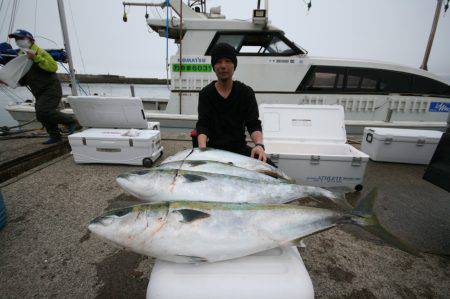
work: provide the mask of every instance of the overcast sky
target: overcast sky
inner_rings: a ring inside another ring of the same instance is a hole
[[[421,64],[432,22],[437,0],[312,0],[312,10],[308,13],[303,0],[270,1],[269,17],[272,24],[284,30],[287,36],[309,51],[309,55],[379,60],[417,67]],[[78,73],[107,73],[138,77],[165,77],[165,40],[153,32],[149,32],[144,16],[146,9],[135,7],[130,9],[127,24],[122,21],[122,0],[65,0],[71,42],[75,66]],[[21,0],[19,7],[14,28],[23,28],[33,32],[37,37],[37,43],[44,47],[63,47],[56,0]],[[450,76],[450,10],[444,16],[442,11],[429,62],[429,70],[437,74]],[[228,18],[249,19],[257,1],[230,0],[224,1],[208,1],[208,7],[221,5],[223,14]],[[0,0],[3,4],[0,13],[0,41],[4,41],[7,34],[13,0]],[[176,47],[171,41],[169,50],[172,54],[176,51]],[[38,36],[43,36],[54,41],[56,45]]]

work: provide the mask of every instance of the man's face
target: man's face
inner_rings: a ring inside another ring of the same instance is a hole
[[[220,58],[216,63],[214,66],[214,70],[219,81],[225,81],[232,78],[232,77],[234,73],[234,65],[232,60],[228,58]]]
[[[15,39],[16,45],[20,48],[27,48],[31,47],[32,43],[32,42],[29,38],[25,37],[16,37]]]

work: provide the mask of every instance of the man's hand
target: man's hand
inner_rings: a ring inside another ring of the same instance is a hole
[[[256,156],[258,156],[258,159],[264,162],[266,162],[267,159],[264,148],[263,147],[258,145],[253,148],[251,152],[251,157],[254,158]]]
[[[26,51],[27,57],[32,60],[33,59],[35,58],[36,54],[36,52],[31,50],[27,50],[29,51]]]
[[[198,146],[201,150],[205,150],[206,148],[207,140],[207,136],[204,134],[199,134],[197,138],[198,142]]]

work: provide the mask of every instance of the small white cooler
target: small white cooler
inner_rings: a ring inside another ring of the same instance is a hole
[[[346,143],[346,136],[343,107],[339,105],[300,105],[278,104],[261,104],[259,108],[263,125],[263,131],[266,153],[275,164],[288,175],[295,179],[298,183],[326,187],[349,187],[361,191],[366,166],[369,156]]]
[[[287,246],[273,249],[242,258],[222,262],[198,264],[179,264],[157,260],[156,261],[151,274],[147,290],[147,299],[228,299],[232,298],[247,299],[283,299],[314,298],[314,292],[312,282],[296,247]]]
[[[90,127],[79,133],[72,134],[68,137],[71,146],[74,159],[76,163],[104,163],[119,164],[142,165],[149,168],[162,154],[161,138],[158,122],[147,122],[145,116],[141,99],[128,97],[110,97],[76,96],[67,98],[78,120],[83,127]]]
[[[368,127],[367,127],[365,127],[362,146],[362,151],[368,154],[371,160],[377,161],[419,164],[428,164],[432,158],[443,132],[438,131],[426,130]]]

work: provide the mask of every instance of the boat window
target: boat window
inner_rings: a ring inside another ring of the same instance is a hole
[[[242,32],[238,33],[222,32],[217,33],[206,53],[206,55],[210,55],[210,51],[216,44],[225,42],[236,48],[238,55],[257,56],[288,56],[300,54],[304,54],[297,46],[288,40],[279,32],[256,32]]]
[[[341,89],[343,85],[344,80],[344,76],[343,69],[330,67],[322,67],[318,66],[314,67],[314,71],[310,72],[309,76],[307,78],[304,88],[306,90],[314,90],[312,91],[326,90]]]
[[[345,89],[348,90],[370,92],[375,92],[377,89],[378,78],[378,74],[377,70],[373,70],[360,68],[348,68],[347,73],[347,80]]]
[[[349,74],[347,76],[347,81],[346,88],[349,89],[358,89],[360,85],[361,79],[361,77],[357,75]]]
[[[412,93],[423,94],[446,95],[450,95],[450,86],[442,82],[440,82],[436,80],[417,75],[413,75]]]
[[[282,40],[277,36],[274,36],[267,48],[265,53],[270,53],[287,54],[291,55],[295,54],[295,51]]]
[[[221,43],[227,43],[234,47],[237,50],[240,46],[244,37],[243,35],[222,35],[217,39],[216,44]]]
[[[380,78],[379,90],[382,92],[395,93],[410,93],[411,83],[411,75],[407,73],[385,70],[379,70]]]
[[[403,72],[370,68],[361,68],[338,66],[312,66],[298,87],[296,92],[329,93],[372,93],[384,94],[393,93],[408,94],[412,93],[417,94],[450,96],[450,86],[442,82],[425,77]]]

